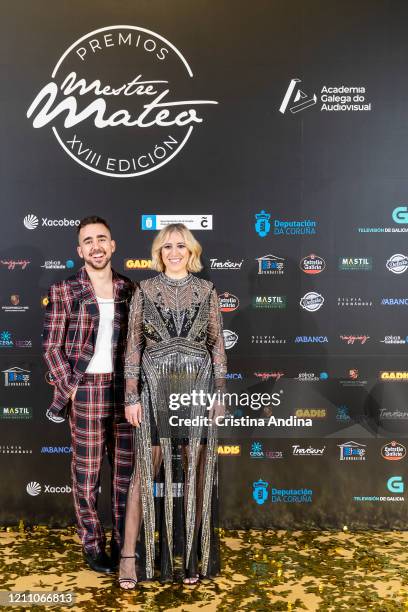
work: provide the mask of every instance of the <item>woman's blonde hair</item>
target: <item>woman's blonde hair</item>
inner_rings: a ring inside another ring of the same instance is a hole
[[[190,272],[198,272],[202,270],[202,266],[200,258],[202,251],[202,247],[193,235],[191,231],[183,224],[179,223],[174,223],[167,226],[160,231],[155,238],[152,245],[152,269],[163,273],[165,269],[161,254],[161,250],[163,246],[167,241],[169,237],[173,232],[177,232],[181,234],[187,248],[191,252],[187,264],[187,270]]]

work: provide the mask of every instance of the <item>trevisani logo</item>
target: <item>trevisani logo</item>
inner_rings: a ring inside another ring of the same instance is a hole
[[[33,119],[33,128],[41,128],[51,123],[53,132],[59,144],[72,159],[89,170],[106,176],[121,177],[132,177],[151,172],[165,165],[180,152],[190,137],[195,125],[204,122],[200,112],[204,105],[219,104],[208,99],[180,100],[174,94],[175,85],[185,91],[187,82],[194,77],[188,61],[173,44],[161,35],[141,27],[126,25],[115,25],[94,30],[74,42],[58,60],[51,74],[51,81],[42,88],[27,111],[27,117]],[[127,138],[122,136],[129,127],[132,132]],[[126,72],[126,66],[132,66],[131,73]],[[98,133],[101,129],[105,131],[102,138]],[[62,116],[58,124],[56,128],[56,119]]]
[[[65,219],[67,218],[60,219],[56,219],[42,218],[41,227],[59,227],[57,228],[66,227],[74,227],[79,225],[80,221],[79,219]],[[23,218],[23,223],[26,229],[33,230],[37,228],[39,224],[39,220],[37,216],[32,214],[28,214]]]
[[[366,104],[366,91],[365,87],[359,86],[323,86],[320,91],[321,111],[347,111],[371,111],[371,102]],[[283,115],[289,106],[290,113],[294,114],[317,104],[317,97],[315,93],[310,97],[299,88],[301,81],[299,78],[292,78],[286,91],[279,110]]]

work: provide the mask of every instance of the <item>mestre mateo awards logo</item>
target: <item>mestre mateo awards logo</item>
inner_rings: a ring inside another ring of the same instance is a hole
[[[67,154],[79,164],[91,171],[107,176],[118,177],[134,177],[154,171],[166,164],[180,152],[190,137],[196,125],[203,122],[203,107],[219,103],[213,100],[191,98],[193,72],[187,60],[173,44],[161,35],[143,28],[129,25],[116,25],[95,30],[78,39],[61,56],[53,69],[50,80],[38,93],[27,111],[27,117],[32,120],[34,129],[50,125],[57,141]]]

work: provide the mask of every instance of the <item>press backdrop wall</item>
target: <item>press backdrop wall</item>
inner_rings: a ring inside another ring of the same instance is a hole
[[[212,280],[220,294],[231,293],[233,311],[224,313],[231,392],[279,393],[280,405],[265,412],[278,417],[311,414],[312,427],[237,428],[220,442],[219,502],[224,527],[321,527],[406,528],[406,438],[408,429],[407,338],[408,119],[407,36],[408,6],[402,1],[278,0],[233,1],[187,0],[66,1],[2,2],[0,49],[2,81],[1,103],[0,381],[1,524],[25,522],[64,525],[73,521],[69,468],[70,444],[68,424],[51,422],[46,413],[52,394],[40,352],[44,301],[49,285],[77,270],[75,221],[91,213],[108,218],[118,245],[113,267],[137,281],[153,274],[146,267],[154,232],[143,228],[162,222],[152,215],[173,215],[198,224],[196,234],[204,248],[204,276]],[[49,102],[48,113],[70,98],[70,106],[53,117],[41,117],[40,109]],[[108,482],[106,469],[102,481],[102,508],[108,520]],[[302,260],[316,254],[317,273],[310,274]],[[76,117],[97,100],[91,116]],[[165,104],[139,117],[153,101]],[[32,104],[41,90],[46,97],[33,109]],[[141,268],[125,270],[128,259]],[[235,416],[255,414],[242,407]],[[297,490],[287,496],[272,489]]]

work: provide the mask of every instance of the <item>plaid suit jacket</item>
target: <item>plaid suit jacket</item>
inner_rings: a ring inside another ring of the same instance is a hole
[[[46,309],[43,334],[43,345],[44,357],[55,384],[53,401],[49,410],[56,416],[66,415],[70,400],[70,396],[82,377],[94,353],[99,323],[99,309],[94,290],[86,269],[82,267],[76,275],[52,285],[49,291],[49,301]],[[113,292],[115,304],[113,334],[113,361],[115,375],[122,376],[126,345],[129,305],[135,286],[131,280],[112,271],[113,279]]]

